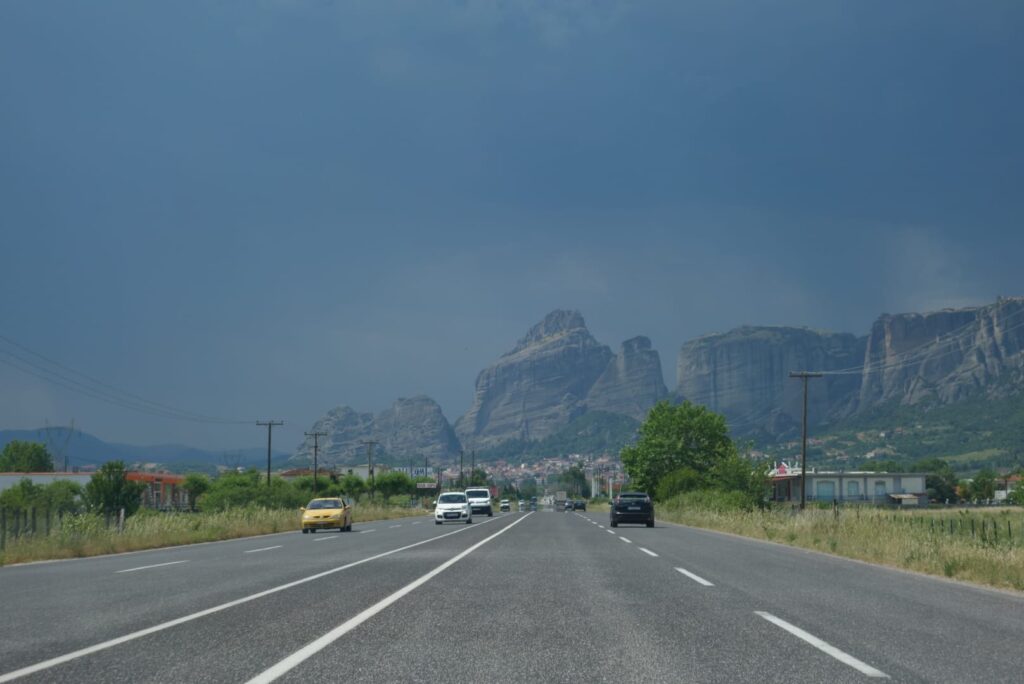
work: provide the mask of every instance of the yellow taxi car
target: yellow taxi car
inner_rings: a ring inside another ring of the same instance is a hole
[[[300,509],[302,513],[301,528],[303,533],[314,533],[319,529],[337,529],[341,531],[352,531],[352,512],[351,505],[341,498],[317,498],[310,501],[307,506]]]

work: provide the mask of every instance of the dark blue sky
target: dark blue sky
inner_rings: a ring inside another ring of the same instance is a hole
[[[279,445],[291,449],[316,417],[339,403],[376,412],[398,397],[426,393],[440,401],[452,422],[470,405],[475,375],[552,308],[580,308],[597,338],[613,347],[637,333],[652,337],[672,388],[677,348],[690,337],[743,324],[792,324],[863,333],[878,314],[987,302],[999,294],[1023,294],[1024,186],[1024,3],[999,1],[611,2],[344,2],[44,2],[9,0],[0,9],[0,333],[74,368],[155,401],[214,416],[287,419]],[[104,439],[145,443],[175,441],[213,448],[259,445],[264,434],[253,427],[197,424],[138,415],[67,391],[0,364],[0,429],[75,422]]]

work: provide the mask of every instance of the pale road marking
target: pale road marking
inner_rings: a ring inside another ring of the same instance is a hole
[[[367,529],[369,530],[364,530],[360,531],[360,534],[363,534],[373,532],[376,530],[374,529]]]
[[[755,610],[755,614],[780,627],[830,656],[870,677],[879,678],[890,678],[887,674],[873,667],[799,628],[769,613]]]
[[[526,519],[529,514],[478,542],[419,578],[356,615],[324,635],[283,659],[276,664],[249,680],[247,684],[268,684],[290,671],[303,662],[330,645],[343,636],[441,573],[476,550]]]
[[[282,545],[273,546],[256,549],[244,551],[244,553],[254,553],[271,550],[279,548],[282,548]]]
[[[627,538],[621,537],[620,536],[620,540],[626,543],[632,543],[632,541]]]
[[[340,572],[351,568],[453,535],[468,531],[475,528],[467,526],[463,528],[381,553],[341,566],[206,609],[87,647],[15,670],[0,675],[1,684],[60,665],[91,654],[213,614]]]
[[[143,566],[127,569],[116,571],[115,574],[133,572],[153,568],[168,566],[190,562],[187,560],[181,560],[179,561],[175,561]]]
[[[393,525],[389,526],[389,529],[393,529],[401,527],[401,525]]]
[[[604,526],[599,524],[598,527],[601,529],[605,529]]]
[[[605,531],[611,534],[615,535],[616,533],[610,529]]]
[[[417,521],[410,524],[415,525],[421,524],[421,521]]]
[[[319,542],[331,540],[335,540],[339,538],[338,536],[325,536],[314,540],[315,542]]]
[[[714,586],[712,583],[702,578],[697,575],[677,566],[675,569],[682,574],[699,583],[705,586]]]
[[[639,550],[652,557],[658,557],[658,554],[643,547],[639,547],[638,546]]]

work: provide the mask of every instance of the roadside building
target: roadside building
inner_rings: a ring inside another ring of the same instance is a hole
[[[167,473],[154,473],[130,471],[125,474],[128,481],[140,482],[146,485],[142,493],[141,503],[143,507],[159,510],[184,510],[189,508],[188,492],[182,488],[184,476]],[[91,478],[93,473],[71,472],[52,472],[30,473],[9,472],[0,474],[0,492],[15,486],[23,479],[27,479],[36,485],[43,486],[58,481],[68,481],[77,483],[84,488]]]
[[[809,468],[806,475],[807,483],[806,502],[851,503],[908,507],[913,506],[926,506],[928,502],[925,480],[926,475],[919,473],[882,473],[862,471],[818,471]],[[769,473],[771,481],[771,501],[800,503],[802,480],[799,467],[782,462],[774,466]]]

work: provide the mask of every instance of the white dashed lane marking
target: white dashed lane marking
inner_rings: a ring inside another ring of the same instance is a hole
[[[281,548],[283,545],[278,545],[274,546],[267,547],[261,548],[244,551],[244,553],[254,553],[266,551]]]
[[[658,557],[658,554],[643,547],[638,547],[640,551],[641,551],[650,556],[654,557]]]
[[[701,584],[705,586],[714,586],[712,583],[702,578],[697,575],[682,568],[676,567],[675,569],[680,573]]]
[[[190,562],[187,560],[176,561],[163,563],[132,568],[116,571],[116,574],[133,572],[148,569],[180,564]]]
[[[830,656],[870,677],[879,678],[890,678],[885,673],[873,667],[799,628],[769,613],[755,610],[755,614],[776,625]]]

